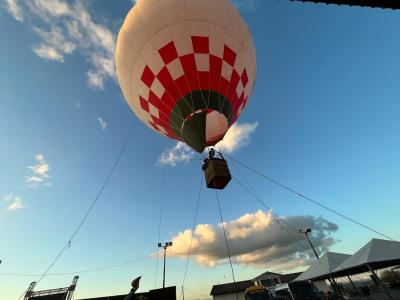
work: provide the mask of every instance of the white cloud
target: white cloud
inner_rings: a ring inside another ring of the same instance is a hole
[[[22,22],[24,21],[22,10],[18,3],[18,0],[5,0],[4,3],[4,5],[6,9],[17,21]]]
[[[250,136],[254,133],[258,126],[258,122],[253,123],[236,123],[232,125],[222,140],[214,147],[219,151],[227,153],[232,153],[236,151],[244,146],[248,145],[250,141]]]
[[[303,236],[297,233],[297,228],[311,228],[313,233],[311,239],[316,248],[320,253],[328,250],[336,241],[330,235],[338,229],[337,225],[324,219],[311,216],[291,216],[283,218],[284,222],[278,223],[274,217],[272,211],[265,212],[260,210],[254,213],[247,213],[235,220],[224,223],[227,235],[233,262],[242,265],[251,265],[255,267],[265,267],[277,271],[285,271],[308,265],[314,259],[313,254]],[[202,265],[211,266],[227,262],[227,253],[221,225],[199,224],[196,228],[194,233],[191,252],[197,262]],[[170,255],[184,258],[188,251],[193,230],[187,229],[175,235],[172,240],[173,244],[171,248]],[[293,229],[290,234],[286,231],[285,222]]]
[[[100,73],[95,72],[91,70],[90,69],[87,73],[87,82],[90,87],[95,90],[104,90],[104,86],[103,77]]]
[[[23,204],[22,199],[21,197],[10,193],[11,194],[6,194],[3,198],[4,201],[8,202],[12,202],[12,203],[8,205],[8,210],[15,210],[20,209],[24,207]]]
[[[60,62],[64,62],[64,58],[62,53],[59,52],[59,51],[52,47],[42,44],[34,47],[33,46],[33,50],[38,56],[47,60],[51,60]]]
[[[163,152],[159,158],[158,163],[159,166],[175,166],[179,163],[184,162],[186,163],[193,158],[195,154],[193,150],[184,143],[182,142],[177,142],[175,146]]]
[[[64,62],[67,55],[78,53],[84,57],[91,66],[86,73],[88,86],[95,90],[104,90],[104,80],[115,77],[114,62],[114,58],[115,38],[113,34],[106,26],[96,23],[88,11],[82,0],[77,0],[72,4],[66,1],[54,0],[40,0],[24,1],[19,7],[14,0],[7,0],[6,7],[18,7],[20,14],[23,9],[25,13],[31,16],[30,20],[36,24],[33,29],[41,41],[31,48],[41,58],[58,62]],[[13,12],[8,9],[9,12],[15,16]]]
[[[8,210],[15,210],[20,209],[24,207],[22,201],[19,197],[15,197],[18,198],[13,203],[8,206]]]
[[[97,119],[99,123],[100,128],[104,131],[105,129],[106,131],[107,126],[107,122],[104,121],[101,117],[97,117]]]
[[[43,154],[38,154],[35,156],[36,164],[34,165],[26,167],[30,170],[31,174],[25,177],[25,182],[27,186],[32,188],[37,187],[42,185],[45,186],[49,186],[52,184],[48,181],[49,175],[48,175],[50,168],[48,164],[45,160],[45,158]]]
[[[258,126],[258,122],[253,123],[235,123],[228,131],[225,136],[223,140],[218,143],[215,148],[223,153],[232,153],[249,144],[250,140],[251,134],[253,134]],[[195,156],[195,152],[183,142],[177,142],[175,146],[167,150],[162,153],[158,160],[158,166],[171,166],[173,167],[180,163],[186,163],[190,160]]]
[[[46,31],[42,29],[35,27],[34,32],[44,41],[32,49],[38,56],[47,60],[52,60],[60,62],[64,62],[64,55],[73,53],[77,46],[74,42],[69,41],[64,35],[62,30],[60,27],[51,25],[50,31]]]

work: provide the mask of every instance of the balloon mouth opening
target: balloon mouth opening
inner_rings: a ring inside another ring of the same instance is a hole
[[[224,114],[216,110],[207,108],[209,109],[200,109],[186,116],[181,129],[184,141],[193,149],[201,153],[208,146],[213,146],[223,139],[229,127],[228,120]]]

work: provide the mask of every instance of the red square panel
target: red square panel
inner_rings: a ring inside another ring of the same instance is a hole
[[[192,40],[193,48],[195,53],[209,53],[209,41],[208,37],[194,36],[192,36]]]
[[[141,108],[147,112],[149,112],[149,106],[148,101],[143,98],[144,97],[139,96],[140,100],[140,104]]]
[[[245,68],[242,74],[241,79],[243,86],[243,87],[247,87],[246,86],[248,82],[248,76]]]
[[[146,66],[142,74],[141,79],[143,83],[144,83],[150,88],[155,78],[155,76],[150,68],[146,65]]]
[[[236,70],[234,69],[233,69],[231,77],[231,79],[229,87],[229,97],[231,97],[233,93],[236,94],[236,90],[240,79],[240,77]]]
[[[185,75],[183,75],[175,80],[175,84],[181,94],[184,95],[188,94],[190,92],[190,88],[189,86]]]
[[[191,89],[198,89],[199,85],[197,73],[195,58],[194,54],[189,54],[187,55],[181,56],[180,59],[186,78],[188,84]]]
[[[229,81],[227,80],[223,77],[221,77],[220,81],[220,85],[219,92],[224,96],[227,98],[228,96],[227,94],[229,85]]]
[[[179,100],[182,96],[176,86],[174,82],[173,82],[168,86],[167,85],[166,90],[169,95],[169,96],[173,98],[175,102]]]
[[[155,107],[159,109],[160,109],[160,105],[161,101],[160,100],[155,93],[153,93],[150,89],[148,102],[152,104]]]
[[[163,104],[163,111],[164,111],[166,115],[170,115],[169,114],[174,106],[175,106],[176,102],[168,93],[164,93],[164,94],[161,99],[161,100]]]
[[[224,48],[223,59],[227,62],[232,66],[234,66],[236,58],[236,53],[231,49],[227,46],[225,44]]]
[[[159,49],[159,53],[165,64],[168,64],[177,58],[178,58],[177,50],[176,49],[173,41],[171,41],[171,42],[164,46],[163,48]]]
[[[165,88],[170,85],[173,81],[173,79],[167,67],[165,65],[158,74],[157,77],[158,79],[164,87]]]
[[[149,122],[149,123],[155,130],[160,131],[160,130],[154,122],[150,121]]]
[[[210,86],[212,90],[217,91],[218,92],[221,75],[222,63],[222,59],[216,56],[212,55],[210,55]]]
[[[152,119],[155,124],[161,127],[164,127],[164,125],[162,121],[163,120],[161,120],[158,118],[154,116],[151,116]]]
[[[208,90],[210,86],[209,83],[210,79],[210,75],[209,72],[200,71],[199,73],[198,71],[198,79],[200,87],[200,89],[204,90]]]

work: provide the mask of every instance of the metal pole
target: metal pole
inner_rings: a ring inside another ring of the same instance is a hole
[[[312,249],[317,259],[319,260],[320,258],[313,245],[311,241],[308,236],[308,233],[311,232],[311,229],[309,229],[301,230],[300,228],[299,232],[303,234],[304,234]],[[336,282],[334,280],[330,274],[328,280],[330,282],[332,287],[334,291],[337,290],[338,290]]]
[[[355,290],[357,295],[361,295],[360,294],[357,288],[354,283],[351,279],[349,275],[347,277],[349,280],[354,289]]]
[[[388,299],[393,300],[394,300],[394,299],[387,289],[383,283],[372,268],[371,268],[369,264],[366,264],[367,267],[372,274],[377,280],[379,284],[383,289]]]
[[[318,260],[319,260],[319,256],[316,251],[308,236],[307,232],[304,233],[314,253]]]
[[[168,245],[164,246],[164,263],[163,278],[163,288],[165,288],[165,277],[166,261],[166,254],[167,246]]]

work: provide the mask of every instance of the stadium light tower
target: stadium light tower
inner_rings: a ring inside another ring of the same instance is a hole
[[[299,229],[299,233],[304,234],[308,241],[314,253],[318,260],[319,260],[319,256],[316,251],[311,241],[310,240],[308,235],[313,231],[309,228],[304,228],[306,229]]]
[[[168,247],[172,246],[172,242],[166,242],[164,246],[160,243],[158,243],[158,247],[164,249],[164,261],[163,278],[163,288],[165,288],[165,277],[166,261],[166,252]]]

